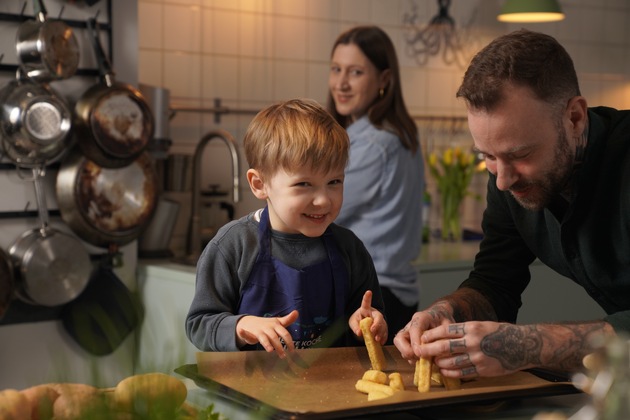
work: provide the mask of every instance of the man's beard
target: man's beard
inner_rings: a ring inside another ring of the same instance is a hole
[[[526,209],[534,211],[538,211],[544,208],[551,202],[552,198],[562,193],[567,186],[572,173],[573,163],[573,157],[570,151],[568,138],[565,131],[561,125],[557,127],[558,139],[554,152],[553,167],[543,173],[535,180],[525,180],[514,185],[509,189],[516,191],[531,188],[531,194],[525,197],[519,197],[512,194],[514,198],[520,205]]]

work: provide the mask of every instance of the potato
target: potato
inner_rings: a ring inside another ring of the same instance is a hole
[[[5,420],[21,420],[30,419],[31,413],[31,407],[26,396],[19,391],[12,389],[6,389],[0,392],[0,419]]]
[[[98,388],[89,385],[72,383],[55,383],[50,385],[53,389],[59,393],[59,397],[54,401],[53,410],[55,420],[64,420],[87,419],[94,420],[111,418],[110,411],[106,405],[104,396]]]
[[[59,396],[59,393],[53,387],[48,384],[41,384],[43,385],[38,385],[22,390],[21,392],[29,401],[31,409],[31,420],[50,420],[53,416],[53,404]]]
[[[129,377],[119,382],[114,391],[115,397],[119,410],[130,412],[135,412],[143,416],[152,415],[150,416],[162,415],[165,419],[174,414],[176,410],[182,406],[187,396],[187,390],[185,384],[176,378],[166,374],[160,373],[148,373]]]

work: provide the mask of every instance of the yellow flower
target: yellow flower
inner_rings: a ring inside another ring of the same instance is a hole
[[[476,163],[476,157],[474,153],[465,151],[458,147],[446,149],[441,156],[434,152],[429,155],[428,168],[430,173],[437,182],[437,186],[440,196],[442,216],[442,235],[443,239],[453,238],[458,239],[461,234],[461,229],[459,221],[459,208],[465,196],[470,195],[469,186],[475,172],[485,171],[485,162]]]
[[[433,167],[434,167],[437,165],[438,159],[437,154],[434,152],[432,152],[429,156],[429,165]]]
[[[444,164],[449,166],[452,165],[454,151],[450,148],[446,150],[443,155],[443,159]]]

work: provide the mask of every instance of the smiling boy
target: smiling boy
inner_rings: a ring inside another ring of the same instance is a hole
[[[387,325],[383,316],[382,297],[372,259],[360,240],[350,231],[333,223],[342,205],[344,173],[348,158],[349,141],[345,130],[315,101],[295,99],[272,105],[264,109],[252,120],[244,139],[244,149],[250,168],[247,172],[247,179],[254,196],[267,202],[265,207],[223,227],[206,247],[198,262],[195,294],[186,321],[186,333],[193,344],[202,351],[232,351],[262,348],[269,352],[276,351],[280,357],[297,348],[359,345],[361,333],[358,321],[369,316],[375,319],[371,330],[379,342],[384,343],[387,337]]]

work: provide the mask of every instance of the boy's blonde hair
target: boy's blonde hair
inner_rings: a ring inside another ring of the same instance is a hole
[[[290,173],[304,166],[316,171],[328,172],[346,166],[349,153],[349,140],[345,129],[321,106],[315,101],[307,99],[292,99],[269,106],[258,113],[251,122],[244,137],[245,154],[250,167],[260,172],[261,176],[273,176],[280,168]]]

